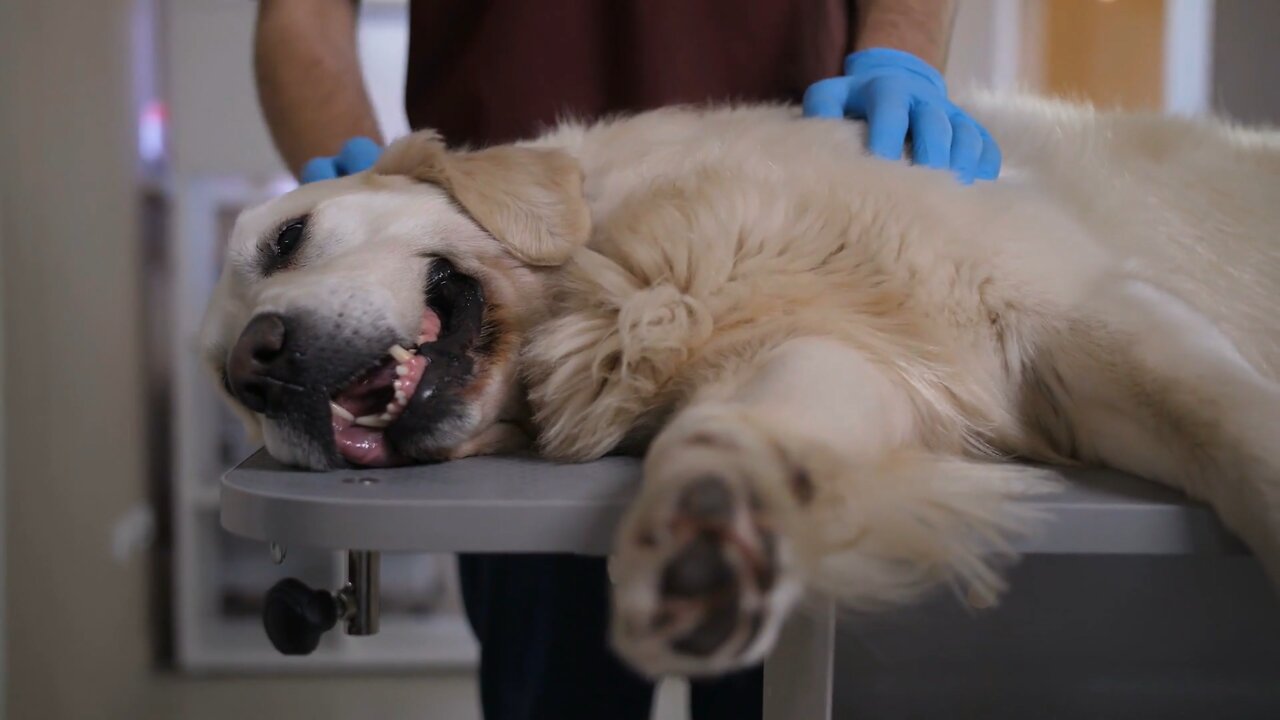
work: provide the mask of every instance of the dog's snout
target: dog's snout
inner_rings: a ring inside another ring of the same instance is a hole
[[[247,408],[255,412],[266,413],[275,405],[281,384],[290,382],[289,339],[284,319],[280,315],[269,313],[256,316],[246,326],[231,351],[227,367],[227,376],[231,391]]]

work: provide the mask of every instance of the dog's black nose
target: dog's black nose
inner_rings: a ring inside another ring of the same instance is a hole
[[[289,339],[284,319],[278,314],[269,313],[255,316],[244,329],[231,351],[227,367],[227,377],[231,392],[252,412],[268,413],[279,405],[281,388],[292,381],[293,363],[290,358]]]

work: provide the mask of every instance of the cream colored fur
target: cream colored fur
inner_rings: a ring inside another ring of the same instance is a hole
[[[595,228],[591,244],[567,265],[552,317],[527,346],[525,372],[544,451],[569,458],[594,458],[638,432],[658,432],[662,459],[646,476],[651,488],[717,471],[755,487],[779,487],[786,470],[761,473],[759,461],[735,471],[738,454],[761,443],[747,427],[787,449],[818,484],[818,498],[782,527],[797,554],[800,580],[863,607],[903,602],[937,582],[961,583],[985,603],[1003,587],[986,559],[1029,519],[1015,499],[1041,487],[1033,471],[984,464],[1009,455],[1114,466],[1177,487],[1212,503],[1280,578],[1280,345],[1280,237],[1280,136],[1212,123],[1105,113],[1042,101],[975,98],[969,105],[1002,143],[1007,166],[1000,182],[963,188],[944,175],[866,158],[857,125],[799,120],[786,108],[660,112],[599,127],[565,127],[536,143],[574,153],[583,167]],[[618,593],[621,615],[651,613],[646,594],[666,557],[635,549]],[[624,626],[615,637],[641,667],[693,669]],[[743,436],[710,459],[680,445],[680,437],[712,429]],[[663,513],[640,503],[632,518]],[[722,669],[753,655],[719,658]],[[776,506],[796,505],[780,492]]]
[[[943,173],[867,158],[857,123],[800,119],[793,107],[670,109],[593,125],[566,124],[520,147],[574,159],[582,173],[581,196],[590,212],[590,240],[553,271],[537,271],[507,300],[528,316],[520,366],[542,452],[554,458],[582,460],[649,443],[644,489],[618,536],[614,640],[627,658],[646,672],[715,672],[762,657],[803,588],[820,589],[863,609],[903,603],[940,584],[955,584],[987,603],[1003,588],[996,563],[1033,519],[1020,499],[1050,488],[1037,472],[1003,461],[1011,457],[1112,466],[1181,489],[1210,503],[1280,580],[1280,230],[1280,134],[1203,121],[1105,113],[1036,99],[978,97],[964,102],[1000,142],[1006,164],[1000,181],[964,187]],[[689,611],[670,630],[655,630],[659,577],[680,548],[669,528],[682,489],[711,474],[726,483],[736,500],[744,547],[763,553],[759,535],[777,532],[778,583],[742,592],[740,629],[713,654],[694,656],[673,651],[670,640],[698,624],[700,610]],[[350,196],[375,201],[381,190],[358,188]],[[413,210],[387,208],[386,223]],[[757,633],[746,628],[753,612],[763,620]],[[542,263],[509,247],[509,257]]]

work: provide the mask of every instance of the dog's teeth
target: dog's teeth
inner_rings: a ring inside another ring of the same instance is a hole
[[[332,413],[348,422],[351,422],[356,420],[355,416],[337,403],[331,402],[331,407]]]
[[[395,398],[397,402],[402,404],[407,401],[407,396],[403,391],[397,390],[395,394]]]
[[[388,352],[397,362],[402,363],[410,360],[413,356],[410,352],[397,344],[391,346],[388,351]]]
[[[354,420],[355,424],[367,427],[376,428],[383,428],[390,424],[391,418],[384,413],[379,415],[368,415],[359,417]]]
[[[404,376],[408,374],[408,368],[402,365],[397,365],[396,370],[396,374],[399,376]]]
[[[424,334],[420,334],[417,341],[417,345],[421,345],[427,342],[427,336]]]
[[[385,412],[378,416],[379,420],[388,424],[394,420],[394,416],[390,413]]]
[[[386,413],[392,415],[397,415],[401,412],[403,408],[397,403],[393,402],[394,403],[388,403],[386,407]]]

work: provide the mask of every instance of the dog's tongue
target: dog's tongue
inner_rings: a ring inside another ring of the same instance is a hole
[[[418,339],[418,343],[433,342],[438,339],[442,325],[440,318],[434,311],[426,308],[420,320],[420,335]]]
[[[392,464],[384,433],[380,430],[353,425],[343,419],[334,417],[332,422],[336,447],[344,459],[353,464],[369,467],[387,467]]]

